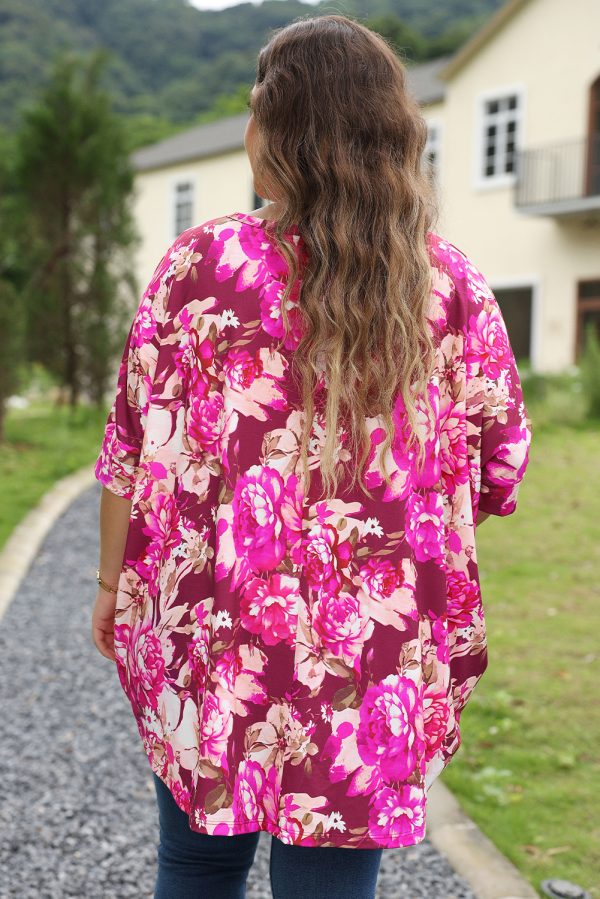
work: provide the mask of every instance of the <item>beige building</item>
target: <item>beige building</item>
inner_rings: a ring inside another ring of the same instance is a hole
[[[517,358],[539,372],[561,371],[578,360],[585,323],[594,321],[600,334],[600,3],[596,0],[510,0],[455,55],[409,69],[410,88],[421,104],[429,128],[428,153],[435,165],[440,201],[440,217],[436,230],[465,252],[484,273],[501,306]],[[253,192],[251,172],[243,144],[247,112],[215,123],[200,126],[136,152],[136,217],[143,240],[136,268],[141,283],[147,283],[156,263],[176,234],[195,222],[234,211],[249,212],[263,203]]]

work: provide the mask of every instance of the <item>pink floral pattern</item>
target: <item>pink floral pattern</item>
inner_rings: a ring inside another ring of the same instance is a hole
[[[114,617],[119,680],[129,699],[151,768],[164,780],[195,831],[230,835],[264,829],[286,843],[364,848],[409,846],[425,839],[427,791],[460,747],[460,715],[487,666],[487,645],[475,541],[477,509],[502,517],[514,512],[532,437],[516,365],[500,309],[483,276],[461,250],[431,231],[428,237],[433,279],[429,319],[438,357],[428,390],[436,415],[429,420],[423,403],[418,418],[428,448],[425,468],[417,471],[414,451],[404,451],[409,422],[400,400],[394,412],[398,435],[389,457],[393,477],[388,488],[378,465],[378,446],[385,436],[380,418],[367,420],[372,443],[367,479],[375,499],[341,488],[336,499],[320,502],[319,456],[326,432],[320,403],[313,421],[310,462],[313,478],[309,492],[300,469],[298,442],[304,415],[288,370],[303,325],[298,300],[301,272],[288,305],[293,328],[281,352],[274,347],[283,333],[280,308],[286,265],[262,219],[236,212],[181,233],[158,264],[133,321],[120,366],[117,389],[94,473],[103,486],[133,503]],[[306,258],[299,233],[289,231],[301,265]]]

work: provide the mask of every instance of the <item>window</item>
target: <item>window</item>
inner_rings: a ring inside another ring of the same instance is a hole
[[[501,96],[490,97],[482,99],[482,115],[480,144],[481,150],[479,166],[479,176],[482,181],[502,178],[516,174],[516,156],[519,146],[522,109],[522,99],[519,93],[515,91]]]
[[[174,229],[176,237],[188,228],[192,226],[194,217],[193,204],[193,183],[189,180],[175,183]]]
[[[439,124],[428,121],[427,125],[428,131],[426,145],[424,151],[424,159],[426,170],[433,180],[439,179],[440,148],[441,130]]]

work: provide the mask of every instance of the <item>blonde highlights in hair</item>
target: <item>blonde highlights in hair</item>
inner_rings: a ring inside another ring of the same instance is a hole
[[[424,463],[425,436],[418,424],[417,396],[421,396],[431,414],[427,385],[434,365],[435,349],[427,318],[431,292],[431,266],[426,237],[436,214],[432,183],[421,163],[428,129],[415,99],[407,92],[405,66],[383,37],[344,15],[327,15],[297,20],[277,31],[259,53],[253,107],[256,124],[256,157],[262,179],[283,212],[267,226],[288,265],[289,276],[282,299],[282,315],[286,336],[290,326],[287,311],[288,296],[299,273],[296,251],[286,236],[292,226],[298,228],[307,254],[298,301],[303,321],[302,337],[294,353],[293,370],[298,375],[305,418],[300,444],[301,460],[310,486],[309,446],[315,413],[314,392],[324,371],[326,387],[324,442],[320,455],[320,471],[328,497],[336,493],[344,461],[352,463],[351,487],[358,482],[370,497],[363,471],[372,447],[366,419],[379,415],[386,434],[378,457],[386,484],[391,480],[384,462],[395,435],[393,412],[399,390],[410,425],[408,447],[418,442],[417,463]],[[342,450],[338,434],[350,437]]]

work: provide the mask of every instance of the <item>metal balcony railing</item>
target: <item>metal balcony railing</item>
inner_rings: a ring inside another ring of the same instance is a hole
[[[522,211],[552,214],[568,213],[600,208],[600,132],[586,138],[520,151],[517,161],[517,178],[515,198],[516,207]]]

